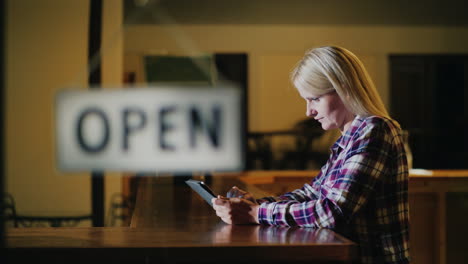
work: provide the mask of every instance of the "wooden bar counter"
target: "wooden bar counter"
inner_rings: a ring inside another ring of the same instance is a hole
[[[182,182],[174,183],[175,179],[168,177],[147,177],[140,180],[136,207],[130,227],[78,228],[25,228],[8,229],[6,237],[8,263],[21,263],[30,259],[38,263],[46,262],[51,263],[230,263],[322,263],[350,263],[356,256],[356,244],[328,229],[317,229],[278,227],[255,225],[226,225],[218,218],[211,207]],[[244,188],[243,183],[232,177],[213,177],[211,185],[216,193],[223,193],[234,184]]]

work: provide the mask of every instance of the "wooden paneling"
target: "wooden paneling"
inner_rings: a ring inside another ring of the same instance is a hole
[[[409,177],[410,229],[410,246],[413,264],[443,264],[448,263],[453,264],[464,263],[468,256],[466,244],[464,240],[468,234],[468,228],[465,223],[468,218],[468,170],[411,170]],[[258,189],[264,192],[274,195],[279,195],[291,190],[302,187],[304,183],[311,181],[318,171],[312,170],[310,171],[251,171],[243,173],[239,176],[240,180],[248,184],[249,188],[254,190]]]

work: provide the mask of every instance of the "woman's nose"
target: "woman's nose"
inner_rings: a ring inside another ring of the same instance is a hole
[[[312,102],[307,101],[306,108],[306,116],[308,117],[312,117],[316,115],[316,111],[312,108],[311,103]]]
[[[306,116],[311,117],[313,117],[317,115],[317,113],[313,108],[309,108],[308,106],[306,113]]]

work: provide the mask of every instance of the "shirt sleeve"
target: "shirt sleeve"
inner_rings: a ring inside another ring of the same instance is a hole
[[[384,178],[391,161],[392,137],[380,126],[364,131],[350,142],[340,157],[344,157],[342,161],[337,160],[336,162],[342,162],[341,168],[337,168],[338,174],[330,180],[325,180],[321,185],[320,194],[311,197],[315,199],[303,200],[289,199],[276,202],[266,202],[261,204],[259,210],[259,223],[270,225],[278,225],[333,228],[340,221],[345,221],[349,219],[365,205],[369,197],[374,191],[376,184]]]
[[[303,202],[316,199],[318,198],[318,194],[319,190],[317,187],[318,186],[317,181],[321,176],[323,172],[321,172],[312,180],[311,184],[306,184],[301,188],[287,193],[277,197],[269,196],[271,197],[264,197],[256,200],[258,204],[261,204],[267,202],[276,202],[292,200]]]
[[[301,189],[297,189],[280,196],[276,197],[264,197],[256,200],[259,204],[271,202],[290,201],[296,201],[303,202],[315,199],[317,199],[317,194],[318,190],[315,190],[312,186],[308,184],[304,184],[304,185]]]

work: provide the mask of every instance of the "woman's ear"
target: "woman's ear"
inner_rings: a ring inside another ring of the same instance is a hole
[[[351,97],[350,96],[349,92],[346,92],[346,97],[345,97],[347,101],[349,101]]]
[[[343,88],[344,86],[340,84],[341,87],[338,87],[338,90],[335,86],[335,91],[338,95],[342,101],[348,100],[349,99],[349,95],[347,91],[348,90]]]
[[[341,98],[347,101],[349,101],[351,97],[349,91],[349,86],[346,84],[341,84],[340,91],[341,89],[341,94],[339,94]]]

